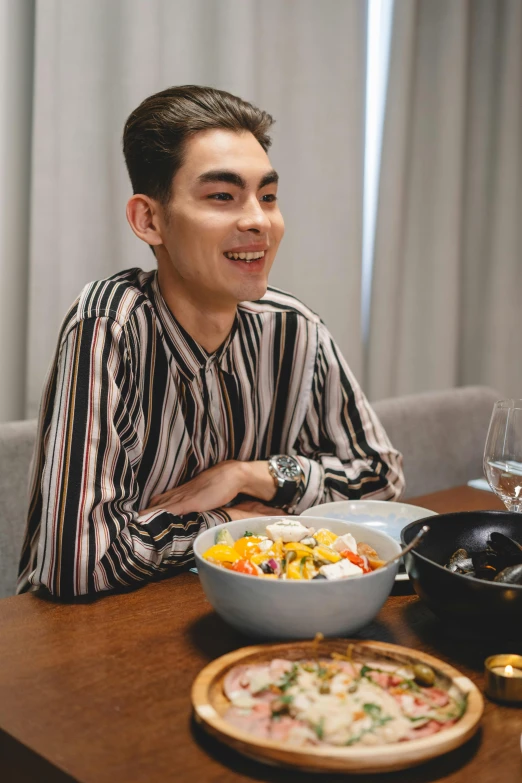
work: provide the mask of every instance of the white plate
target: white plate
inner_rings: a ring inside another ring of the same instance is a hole
[[[356,522],[385,532],[401,544],[401,531],[408,524],[422,518],[436,515],[436,512],[420,507],[398,502],[371,500],[355,500],[351,501],[342,501],[323,504],[308,509],[299,516],[306,517],[321,517]],[[408,575],[402,570],[396,575],[396,581],[407,581]]]

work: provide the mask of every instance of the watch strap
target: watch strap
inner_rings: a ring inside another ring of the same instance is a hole
[[[282,486],[278,486],[274,498],[270,501],[270,505],[278,508],[282,508],[290,504],[294,499],[299,488],[297,484],[291,481],[285,481]]]

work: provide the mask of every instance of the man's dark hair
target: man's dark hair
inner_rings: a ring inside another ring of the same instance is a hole
[[[123,135],[123,150],[134,193],[142,193],[156,199],[166,207],[170,198],[173,178],[183,162],[185,143],[188,138],[199,131],[211,129],[225,129],[237,132],[250,131],[266,152],[272,142],[267,133],[273,123],[273,118],[267,113],[227,92],[207,87],[188,85],[168,88],[145,99],[131,114],[126,122]]]

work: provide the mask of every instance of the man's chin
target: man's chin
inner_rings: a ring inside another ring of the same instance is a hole
[[[251,301],[255,301],[260,299],[266,294],[268,283],[266,279],[257,281],[249,281],[248,284],[243,285],[238,292],[238,302]]]

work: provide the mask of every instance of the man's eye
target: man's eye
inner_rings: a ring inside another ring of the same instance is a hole
[[[221,201],[225,201],[232,200],[232,198],[231,194],[222,192],[223,193],[217,193],[209,195],[207,198]]]
[[[261,198],[261,199],[267,203],[272,203],[276,201],[277,201],[277,196],[274,194],[267,194]]]

